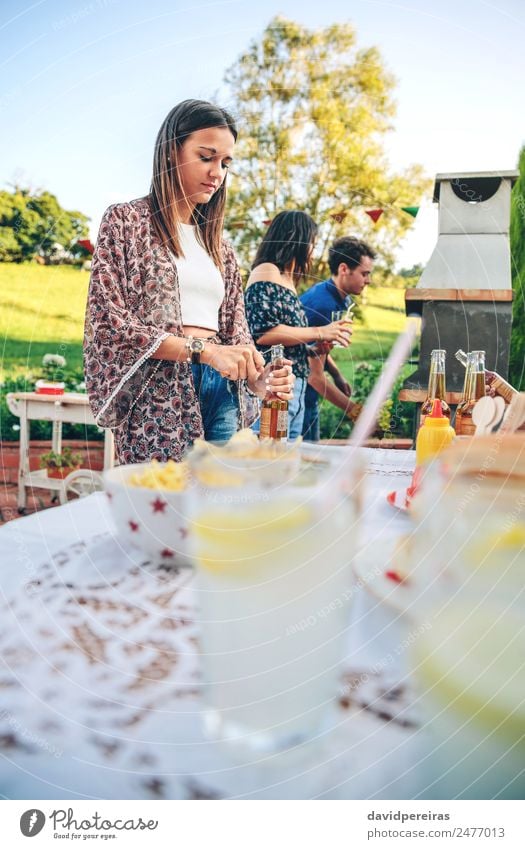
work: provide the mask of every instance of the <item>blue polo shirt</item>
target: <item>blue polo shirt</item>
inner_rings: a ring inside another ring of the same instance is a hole
[[[300,299],[308,320],[309,326],[321,326],[331,323],[331,314],[333,311],[344,310],[348,307],[352,300],[350,296],[342,297],[332,279],[328,279],[313,286],[300,295]]]
[[[331,323],[331,315],[333,311],[345,310],[353,300],[350,296],[342,297],[331,278],[311,287],[299,297],[310,326],[321,326]],[[305,408],[316,407],[320,395],[311,386],[307,385],[305,396]]]

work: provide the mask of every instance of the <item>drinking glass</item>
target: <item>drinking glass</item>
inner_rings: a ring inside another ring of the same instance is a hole
[[[336,310],[331,312],[331,322],[340,321],[348,318],[348,323],[350,326],[351,322],[349,309],[345,310]],[[343,348],[341,347],[345,347],[338,342],[334,343],[334,347]]]
[[[240,486],[195,489],[191,530],[201,616],[201,639],[205,729],[214,739],[233,740],[260,751],[277,751],[311,738],[320,730],[336,697],[340,666],[344,656],[352,589],[351,560],[356,546],[357,486],[334,486],[334,471],[330,465],[323,472],[310,470],[281,486],[267,487],[252,478]]]

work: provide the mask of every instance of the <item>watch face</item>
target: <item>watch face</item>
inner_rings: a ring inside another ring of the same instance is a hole
[[[191,349],[193,353],[197,353],[199,354],[203,352],[204,348],[204,341],[200,339],[193,339],[192,343],[191,344]]]

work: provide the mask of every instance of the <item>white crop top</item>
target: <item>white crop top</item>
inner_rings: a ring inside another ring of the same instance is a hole
[[[182,320],[183,325],[206,328],[217,332],[219,328],[218,312],[224,298],[225,290],[224,281],[220,272],[207,252],[197,240],[196,231],[196,226],[185,224],[179,224],[179,229],[181,246],[184,256],[175,258],[179,285]]]

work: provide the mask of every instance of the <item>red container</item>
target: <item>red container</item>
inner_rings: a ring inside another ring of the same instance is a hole
[[[61,382],[50,382],[43,380],[38,380],[35,385],[36,393],[38,394],[59,395],[63,395],[65,391],[65,384]]]

